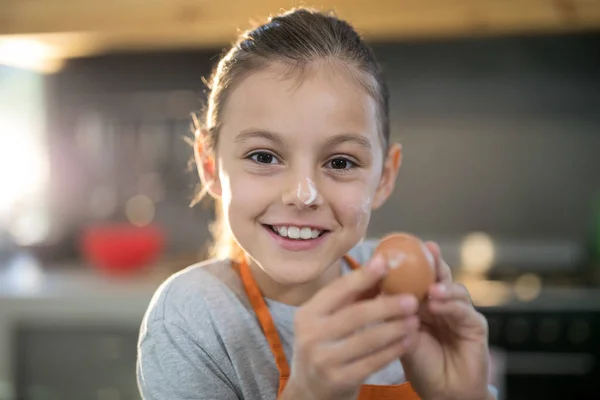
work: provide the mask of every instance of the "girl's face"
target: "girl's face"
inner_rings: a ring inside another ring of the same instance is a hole
[[[331,66],[312,69],[302,80],[282,78],[282,67],[275,64],[246,78],[230,93],[224,112],[217,150],[216,171],[211,191],[222,199],[225,216],[237,241],[269,278],[282,285],[299,285],[317,280],[348,251],[366,235],[371,210],[381,205],[392,191],[400,161],[399,146],[391,146],[390,155],[384,163],[384,154],[378,128],[377,102],[343,70]]]

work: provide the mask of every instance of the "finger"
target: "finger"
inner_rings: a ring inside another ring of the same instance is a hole
[[[452,275],[451,270],[449,266],[443,259],[441,255],[441,250],[438,244],[432,241],[425,242],[425,244],[433,256],[435,261],[436,277],[436,282],[452,282]]]
[[[482,326],[482,316],[475,309],[472,305],[463,301],[455,300],[449,301],[431,301],[428,305],[430,312],[434,315],[448,319],[451,321],[451,325],[460,324],[464,326]]]
[[[437,260],[441,255],[441,250],[439,246],[436,242],[432,241],[428,241],[424,243],[428,249],[434,257]]]
[[[363,382],[373,373],[380,370],[412,349],[416,341],[415,335],[409,335],[378,351],[339,369],[337,373],[341,379],[347,378],[350,382]]]
[[[471,304],[471,299],[468,291],[466,287],[459,283],[454,283],[450,284],[446,283],[438,283],[433,285],[429,288],[429,292],[430,300],[461,300]]]
[[[338,365],[350,363],[362,358],[366,357],[387,347],[400,340],[412,333],[416,332],[419,326],[419,322],[418,317],[414,316],[408,318],[381,323],[372,326],[343,340],[324,346],[320,349],[322,356],[326,358],[329,365]]]
[[[317,314],[326,315],[335,311],[347,304],[378,284],[386,272],[385,260],[380,256],[376,256],[363,268],[356,269],[350,273],[343,276],[321,290],[305,305],[305,309],[309,309]]]
[[[409,295],[402,295],[398,296],[383,296],[372,300],[359,302],[345,307],[333,314],[328,325],[332,328],[327,333],[327,338],[332,339],[339,339],[348,335],[371,324],[378,323],[387,320],[409,317],[416,314],[419,305],[416,297]]]
[[[355,301],[361,301],[373,299],[377,297],[382,294],[381,286],[381,282],[377,282],[377,284],[363,292],[356,297]]]

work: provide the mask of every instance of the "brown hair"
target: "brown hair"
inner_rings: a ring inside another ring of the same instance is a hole
[[[235,85],[240,83],[245,77],[273,62],[277,62],[287,67],[285,76],[298,76],[301,80],[305,71],[316,63],[329,62],[345,69],[378,103],[378,117],[383,148],[387,150],[390,134],[388,89],[381,70],[372,50],[363,40],[350,24],[338,18],[332,13],[324,13],[310,8],[296,8],[271,18],[265,23],[240,35],[237,41],[216,66],[208,83],[209,93],[203,128],[196,122],[196,140],[201,139],[197,136],[202,132],[203,146],[205,150],[216,152],[223,112],[227,99]],[[235,241],[225,220],[220,202],[216,202],[216,219],[211,231],[216,240],[210,256],[238,260],[244,254]],[[204,189],[194,200],[193,205],[206,193]]]

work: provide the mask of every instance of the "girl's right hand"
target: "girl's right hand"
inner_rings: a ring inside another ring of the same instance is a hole
[[[383,259],[375,257],[366,267],[355,270],[322,289],[297,311],[295,319],[295,335],[294,354],[290,379],[283,393],[282,398],[297,392],[302,394],[303,399],[319,400],[332,399],[355,399],[364,380],[407,352],[416,341],[420,321],[417,316],[418,300],[411,295],[395,296],[379,296],[365,300],[360,300],[366,292],[375,288],[388,269]]]

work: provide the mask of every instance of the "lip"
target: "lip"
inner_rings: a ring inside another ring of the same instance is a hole
[[[266,223],[263,225],[267,225],[279,227],[283,226],[288,227],[292,226],[293,227],[303,228],[304,227],[308,227],[312,229],[323,231],[328,231],[332,230],[323,226],[314,224],[306,223],[296,223],[290,222],[292,223]]]
[[[326,238],[329,234],[329,232],[325,232],[320,236],[314,239],[302,240],[293,239],[285,238],[277,234],[267,225],[262,225],[262,226],[274,241],[278,245],[282,248],[289,251],[305,251],[312,250],[321,245]],[[307,227],[311,225],[309,225],[301,225]],[[294,224],[289,226],[295,226]],[[313,228],[316,229],[321,229],[319,228]]]

